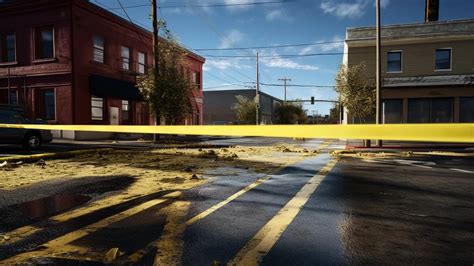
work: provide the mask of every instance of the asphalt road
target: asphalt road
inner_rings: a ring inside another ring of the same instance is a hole
[[[342,158],[336,162],[329,154],[323,153],[305,159],[281,170],[265,180],[258,181],[262,176],[246,177],[236,178],[234,173],[218,176],[206,185],[182,192],[178,200],[171,199],[134,212],[129,211],[151,201],[160,199],[164,193],[149,195],[58,224],[45,220],[34,223],[35,227],[45,229],[40,233],[31,235],[14,244],[0,245],[0,261],[29,250],[23,258],[38,263],[62,265],[101,265],[108,251],[116,247],[122,252],[115,262],[149,265],[157,258],[170,256],[184,265],[212,265],[232,263],[245,265],[250,261],[265,265],[299,265],[382,264],[472,265],[474,260],[474,161],[472,157],[461,157],[427,155],[404,158]],[[189,209],[179,218],[170,237],[169,218],[160,211],[178,202],[189,202]],[[118,221],[110,218],[126,211],[126,218]],[[322,141],[314,140],[306,145],[320,145]],[[66,246],[78,247],[62,253]],[[338,147],[342,143],[333,143],[327,148]],[[164,239],[168,241],[163,245],[155,243]],[[16,227],[10,223],[9,231]],[[93,225],[108,220],[100,226]],[[65,234],[68,238],[59,240]]]

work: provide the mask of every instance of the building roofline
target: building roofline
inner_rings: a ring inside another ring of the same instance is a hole
[[[124,24],[135,29],[139,30],[144,34],[152,38],[152,32],[149,30],[120,16],[96,4],[91,2],[88,0],[75,0],[82,3],[83,4],[88,5],[88,7],[96,8],[110,16],[120,21],[120,23]],[[205,63],[206,59],[202,56],[180,45],[180,47],[186,51],[187,55],[188,55],[197,60],[203,63]],[[162,41],[166,41],[167,40],[160,36],[159,35],[159,39]]]
[[[386,25],[382,25],[383,30],[384,29],[394,28],[407,27],[417,27],[427,25],[435,25],[452,24],[470,22],[474,22],[474,19],[469,18],[465,18],[463,19],[459,19],[440,21],[422,22],[408,23],[394,24]],[[362,26],[358,27],[347,27],[346,29],[347,31],[352,30],[366,30],[375,29],[375,26]]]
[[[203,93],[212,92],[255,92],[255,90],[253,89],[241,89],[227,90],[223,89],[225,90],[203,90]],[[280,99],[267,93],[260,91],[259,90],[259,94],[261,94],[270,97],[274,99],[282,102],[283,100]]]

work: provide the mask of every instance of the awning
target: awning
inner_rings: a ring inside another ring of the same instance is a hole
[[[91,95],[102,97],[115,97],[126,100],[144,100],[134,83],[110,78],[97,75],[91,75],[89,78],[91,93]]]

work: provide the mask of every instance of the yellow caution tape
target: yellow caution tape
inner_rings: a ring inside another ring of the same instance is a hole
[[[258,126],[252,125],[239,125],[217,126],[213,125],[199,126],[153,126],[107,125],[41,125],[19,124],[0,124],[0,128],[16,128],[49,130],[85,131],[100,132],[131,133],[162,134],[187,135],[233,136],[285,137],[300,138],[319,138],[342,139],[370,139],[412,141],[474,143],[474,123],[452,123],[450,124],[395,124],[373,125],[262,125]]]

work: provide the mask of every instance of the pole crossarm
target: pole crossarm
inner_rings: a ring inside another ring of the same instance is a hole
[[[444,124],[414,124],[350,125],[244,125],[218,126],[214,125],[202,126],[140,126],[118,125],[54,125],[20,124],[0,124],[0,128],[11,128],[45,130],[87,131],[96,132],[135,133],[158,134],[189,135],[230,136],[278,137],[307,138],[350,139],[374,139],[408,141],[441,142],[464,143],[474,143],[474,123],[448,123]]]

